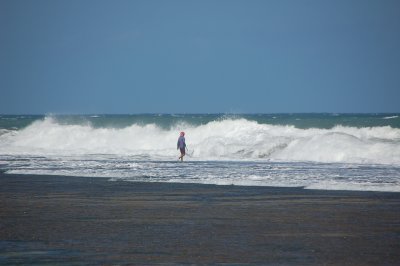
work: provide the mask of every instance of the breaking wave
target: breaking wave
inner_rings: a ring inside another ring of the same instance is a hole
[[[354,127],[336,126],[330,129],[319,129],[315,128],[301,129],[291,126],[284,126],[264,124],[242,118],[219,120],[200,125],[193,125],[185,123],[179,123],[166,129],[154,124],[141,125],[135,124],[122,128],[95,128],[89,124],[83,125],[59,123],[56,118],[48,117],[37,121],[23,129],[4,131],[0,132],[0,154],[7,155],[79,155],[92,154],[135,155],[146,156],[157,159],[167,159],[175,158],[177,154],[176,145],[179,131],[185,131],[187,144],[192,153],[192,160],[258,160],[281,161],[305,161],[330,163],[391,164],[400,165],[400,130],[389,126],[360,128]]]

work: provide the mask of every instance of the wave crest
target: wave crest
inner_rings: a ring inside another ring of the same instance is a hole
[[[390,164],[400,164],[400,130],[389,126],[362,128],[339,126],[328,129],[300,129],[293,126],[281,126],[266,124],[262,124],[244,119],[228,119],[210,122],[206,124],[195,126],[188,124],[178,124],[167,130],[154,124],[141,125],[133,124],[124,128],[94,128],[90,124],[84,125],[62,124],[52,117],[47,117],[43,120],[35,122],[20,131],[4,132],[0,135],[1,154],[63,155],[90,154],[137,155],[144,155],[154,158],[170,158],[176,155],[176,143],[179,132],[183,130],[187,133],[186,138],[189,149],[194,150],[192,159],[205,160],[267,160],[357,163]]]

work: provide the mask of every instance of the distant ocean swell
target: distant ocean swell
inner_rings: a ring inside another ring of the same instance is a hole
[[[291,125],[276,125],[261,123],[243,118],[230,118],[214,120],[203,124],[191,124],[186,121],[176,123],[167,128],[161,126],[156,123],[149,123],[145,124],[135,123],[122,127],[94,127],[89,123],[60,123],[56,118],[50,116],[35,121],[23,129],[0,129],[0,154],[11,156],[23,155],[42,156],[64,156],[94,154],[103,154],[127,156],[140,156],[156,160],[172,160],[177,156],[176,143],[179,131],[185,131],[188,148],[192,152],[190,160],[226,160],[243,161],[254,160],[259,161],[341,163],[374,164],[383,164],[400,165],[400,129],[389,126],[369,127],[355,127],[338,125],[328,129],[318,128],[311,128],[301,129]]]

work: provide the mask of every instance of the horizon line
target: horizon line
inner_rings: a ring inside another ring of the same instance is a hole
[[[373,115],[388,114],[400,114],[400,112],[268,112],[236,112],[238,113],[230,112],[206,112],[202,113],[198,112],[179,113],[155,112],[153,113],[149,112],[127,113],[77,113],[50,112],[46,113],[0,113],[0,116],[7,115],[14,116],[25,116],[23,115],[32,116],[41,116],[64,115],[71,115],[71,116],[75,115],[79,116],[80,115],[272,115],[283,114],[287,115],[302,114],[335,114],[339,115],[358,114],[369,114]]]

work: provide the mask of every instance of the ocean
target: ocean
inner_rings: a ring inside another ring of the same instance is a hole
[[[105,177],[112,181],[121,180],[137,182],[167,182],[249,186],[302,187],[306,189],[380,191],[400,192],[400,114],[312,114],[146,114],[122,115],[0,115],[0,171],[8,174],[53,175],[92,177]],[[179,153],[176,146],[180,131],[185,131],[188,151],[183,163],[178,161]]]

